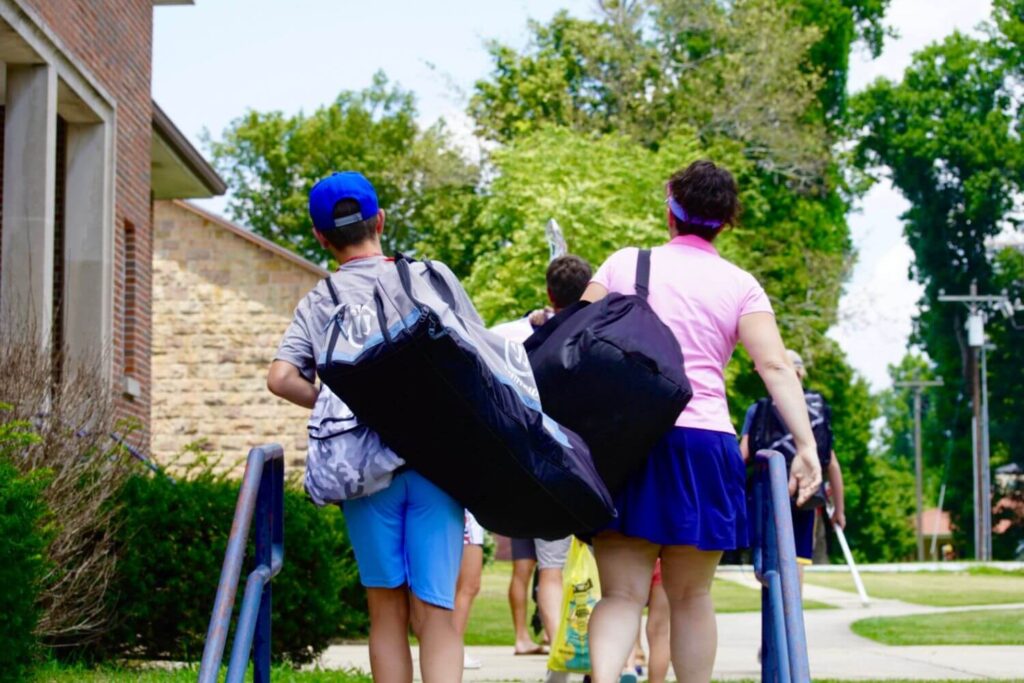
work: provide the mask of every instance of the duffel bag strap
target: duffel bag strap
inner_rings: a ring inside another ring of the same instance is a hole
[[[336,289],[332,281],[330,276],[325,278],[326,284],[330,294],[332,300],[335,306],[340,305],[340,300]]]
[[[640,249],[638,253],[636,275],[635,286],[636,294],[647,301],[649,294],[649,289],[651,265],[651,249]]]
[[[430,283],[441,298],[449,307],[454,312],[458,312],[458,305],[456,301],[455,296],[449,284],[442,274],[438,271],[430,260],[423,258],[422,262],[426,268],[429,278]]]

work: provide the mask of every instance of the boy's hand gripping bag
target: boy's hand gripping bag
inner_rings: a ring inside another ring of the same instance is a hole
[[[557,636],[552,644],[548,662],[548,670],[584,673],[589,673],[591,669],[589,646],[589,619],[600,597],[600,587],[596,562],[590,549],[577,538],[573,538],[564,571],[562,612]]]
[[[612,293],[595,303],[580,302],[558,313],[525,342],[543,404],[553,418],[582,436],[588,445],[599,473],[612,493],[618,491],[643,464],[654,446],[674,425],[693,393],[685,373],[681,348],[675,336],[648,304],[651,251],[638,251],[635,296]]]
[[[583,440],[543,413],[533,374],[523,346],[487,330],[472,311],[460,316],[454,294],[438,265],[396,257],[393,268],[383,267],[371,294],[338,293],[342,299],[325,333],[328,339],[317,367],[318,375],[384,443],[413,468],[469,509],[484,527],[504,536],[555,539],[599,529],[614,517],[614,507]]]

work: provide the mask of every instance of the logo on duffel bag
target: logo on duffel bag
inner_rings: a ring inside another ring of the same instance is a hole
[[[532,370],[527,353],[523,344],[507,339],[505,341],[505,358],[506,364],[509,370],[516,375],[524,377],[533,377]]]
[[[344,309],[341,324],[341,332],[350,345],[357,348],[362,348],[373,330],[375,317],[371,309],[366,304],[347,304]]]

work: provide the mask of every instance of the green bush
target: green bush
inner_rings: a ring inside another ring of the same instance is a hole
[[[20,447],[33,442],[34,434],[25,422],[5,422],[0,425],[0,616],[0,678],[17,681],[26,674],[39,647],[35,632],[41,613],[38,596],[47,567],[46,551],[50,531],[45,527],[46,509],[40,495],[46,484],[46,474],[42,470],[22,476],[9,460],[16,457]]]
[[[120,497],[122,513],[118,531],[118,571],[112,591],[119,623],[106,635],[101,654],[108,656],[116,654],[195,661],[201,656],[239,490],[239,483],[216,475],[208,467],[195,475],[175,483],[162,476],[136,475],[128,480]],[[368,621],[364,596],[340,511],[334,507],[318,509],[299,491],[287,490],[284,503],[285,555],[283,570],[272,582],[273,633],[272,644],[275,659],[301,663],[312,661],[334,638],[364,635]],[[236,616],[247,572],[251,569],[251,542],[236,601]]]

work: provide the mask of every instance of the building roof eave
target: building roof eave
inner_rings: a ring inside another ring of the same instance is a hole
[[[187,139],[154,100],[152,107],[153,140],[151,146],[151,182],[154,198],[162,199],[206,198],[223,194],[228,190],[225,182],[202,155]]]

